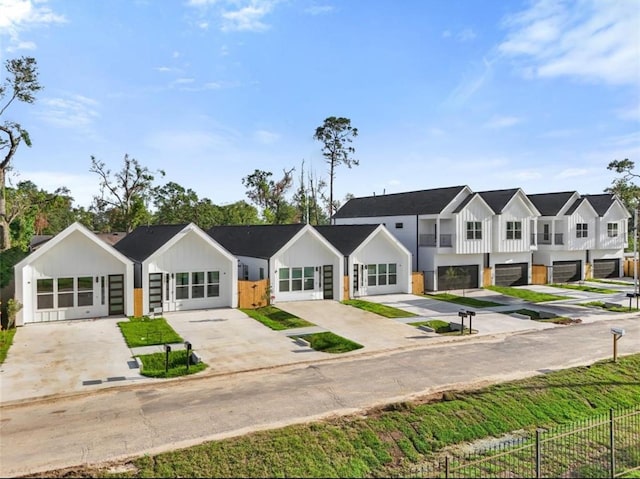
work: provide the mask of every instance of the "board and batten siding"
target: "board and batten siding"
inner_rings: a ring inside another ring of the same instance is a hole
[[[82,231],[75,230],[45,253],[16,271],[16,297],[23,305],[16,324],[74,319],[103,317],[108,316],[108,275],[124,275],[125,314],[133,314],[133,270],[131,264],[129,267],[116,257],[90,239]],[[92,277],[93,287],[93,304],[89,306],[80,306],[37,310],[37,283],[39,279],[77,278],[79,277]],[[102,288],[104,280],[104,295]]]
[[[308,229],[299,236],[294,237],[294,241],[285,246],[270,259],[270,279],[272,287],[273,302],[282,301],[313,300],[323,298],[323,290],[321,281],[322,267],[326,265],[333,265],[333,298],[339,300],[342,296],[344,269],[344,260],[342,255],[330,246],[315,230]],[[293,268],[295,267],[314,267],[315,271],[314,278],[314,290],[279,292],[279,268]]]
[[[474,197],[456,216],[456,231],[455,252],[461,254],[472,254],[487,253],[491,251],[491,243],[492,231],[491,227],[493,214],[479,197]],[[481,222],[481,228],[482,238],[479,240],[475,239],[471,240],[467,240],[467,222]]]
[[[166,309],[178,311],[182,310],[215,308],[220,307],[235,307],[237,303],[237,275],[233,273],[237,266],[236,259],[222,252],[194,231],[188,231],[167,249],[151,256],[143,262],[142,278],[143,290],[143,310],[145,314],[149,314],[149,273],[168,273],[172,275],[176,273],[183,273],[204,272],[213,271],[219,271],[220,296],[189,299],[175,299],[175,279],[171,278],[170,289],[170,297],[166,298],[166,289],[163,290],[163,303],[169,303]]]
[[[493,217],[493,246],[492,251],[498,253],[510,253],[527,251],[531,250],[532,220],[536,219],[525,205],[523,199],[517,196],[508,205],[507,209],[500,214]],[[520,239],[507,239],[507,222],[520,222],[522,234]]]
[[[568,232],[564,242],[568,249],[573,250],[583,250],[594,249],[596,246],[596,231],[597,215],[593,210],[589,204],[585,201],[567,218],[567,228]],[[577,238],[577,225],[581,223],[587,223],[587,238]]]
[[[366,290],[366,295],[373,295],[397,293],[411,293],[411,275],[412,269],[411,260],[411,256],[408,250],[399,247],[395,240],[386,235],[382,230],[376,230],[367,242],[355,250],[353,254],[349,256],[348,263],[348,271],[344,272],[350,277],[350,285],[354,285],[354,279],[353,274],[354,264],[362,265],[377,264],[396,264],[396,272],[397,282],[395,285],[371,286],[367,285]]]
[[[340,218],[335,221],[336,224],[383,224],[387,229],[403,246],[409,250],[412,256],[412,270],[416,271],[418,267],[417,260],[417,250],[418,246],[416,216],[414,215],[402,215],[400,216],[383,216],[359,218]],[[395,228],[398,223],[402,223],[402,228]]]
[[[626,245],[627,233],[627,212],[615,201],[611,208],[607,211],[603,217],[597,219],[597,225],[596,236],[597,240],[595,249],[623,250]],[[618,237],[608,237],[608,223],[617,224],[618,232]]]

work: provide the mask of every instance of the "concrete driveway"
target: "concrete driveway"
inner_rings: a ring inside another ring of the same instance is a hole
[[[304,360],[325,358],[327,354],[298,346],[283,332],[272,330],[237,309],[224,308],[220,309],[164,313],[164,317],[177,333],[192,343],[193,348],[209,366],[208,373],[225,373],[266,368]]]
[[[143,380],[153,381],[140,375],[136,365],[117,325],[118,321],[125,321],[126,317],[111,317],[92,320],[78,320],[31,324],[18,329],[6,359],[0,367],[1,403],[23,399],[65,393],[80,392]]]

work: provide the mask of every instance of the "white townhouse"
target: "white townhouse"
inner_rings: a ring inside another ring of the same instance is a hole
[[[132,315],[134,310],[133,290],[134,276],[133,262],[79,223],[74,223],[42,245],[14,266],[16,287],[15,297],[23,306],[16,316],[16,327],[29,323],[104,317],[114,315]]]
[[[371,224],[369,225],[331,225],[313,226],[316,230],[344,255],[344,269],[348,284],[349,297],[353,298],[372,295],[399,293],[410,293],[412,289],[411,279],[412,265],[411,253],[381,224]]]
[[[115,245],[116,249],[134,262],[134,288],[141,293],[137,299],[137,314],[147,315],[159,309],[163,311],[174,311],[228,307],[238,307],[236,258],[197,226],[192,224],[140,226]]]
[[[232,253],[237,259],[238,280],[254,280],[269,279],[272,304],[283,301],[329,299],[342,300],[344,265],[342,254],[310,225],[297,224],[285,225],[261,225],[215,226],[208,230],[208,234]]]
[[[491,284],[501,286],[514,286],[531,284],[531,276],[532,254],[537,249],[536,242],[537,222],[540,212],[520,188],[488,191],[478,193],[493,211],[491,226],[492,230],[492,242],[490,252],[486,254],[485,268],[491,268]]]
[[[538,250],[534,252],[533,263],[545,265],[549,268],[548,281],[557,283],[582,280],[586,277],[588,264],[592,265],[592,276],[597,277],[620,277],[622,272],[621,263],[627,238],[627,223],[629,215],[620,200],[610,194],[582,196],[574,191],[527,195],[541,212],[541,216],[538,220],[538,231],[537,236]]]

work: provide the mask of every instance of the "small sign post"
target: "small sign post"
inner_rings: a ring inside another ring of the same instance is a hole
[[[460,311],[459,310],[458,315],[461,319],[461,333],[459,334],[463,335],[464,333],[464,320],[467,316],[468,313],[465,311]]]
[[[613,336],[613,363],[617,362],[617,343],[620,338],[625,334],[625,330],[621,328],[611,328],[611,332]]]

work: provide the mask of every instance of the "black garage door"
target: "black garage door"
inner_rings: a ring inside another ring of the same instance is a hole
[[[615,278],[620,277],[620,263],[619,259],[603,259],[599,260],[594,260],[593,273],[593,278]]]
[[[528,263],[514,263],[512,264],[495,264],[495,285],[500,286],[519,286],[528,284]]]
[[[553,266],[552,283],[564,283],[568,282],[579,281],[582,279],[581,274],[581,269],[582,263],[580,259],[576,261],[557,261],[553,262]]]
[[[456,266],[444,266],[438,267],[438,290],[465,289],[479,288],[478,265],[458,265]]]

